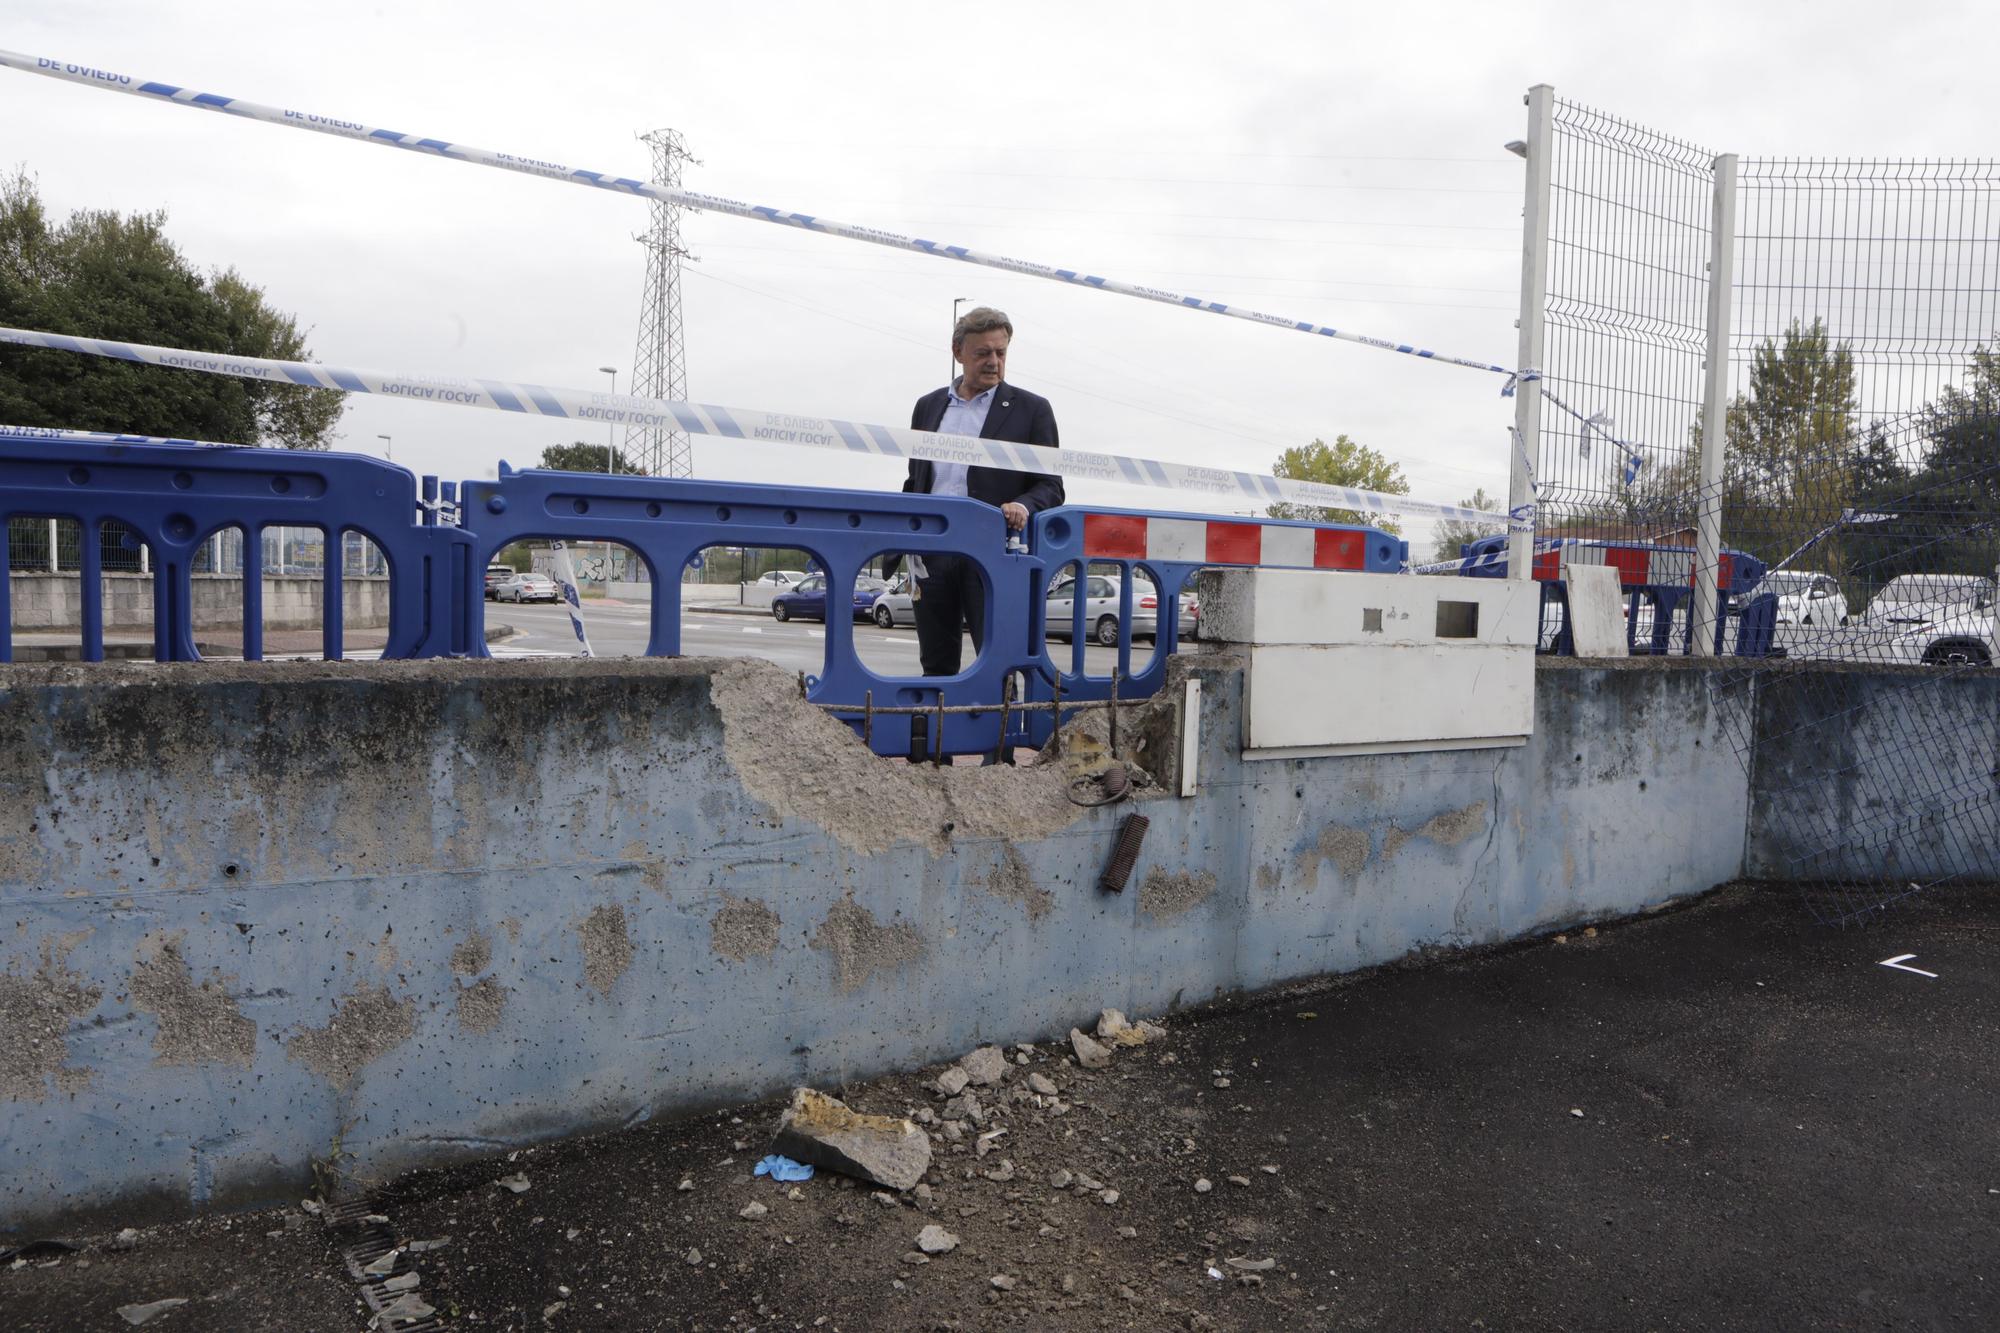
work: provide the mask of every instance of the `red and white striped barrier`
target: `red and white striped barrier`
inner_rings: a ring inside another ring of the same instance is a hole
[[[1352,528],[1307,526],[1239,520],[1173,518],[1107,513],[1084,514],[1083,554],[1086,558],[1181,562],[1216,565],[1349,570],[1366,569],[1366,532]]]
[[[1538,581],[1561,581],[1563,567],[1572,564],[1607,565],[1618,570],[1621,587],[1656,586],[1693,586],[1693,550],[1683,548],[1565,543],[1559,547],[1537,553],[1532,561],[1533,578]],[[1723,551],[1718,561],[1718,587],[1726,590],[1731,586],[1733,555]]]

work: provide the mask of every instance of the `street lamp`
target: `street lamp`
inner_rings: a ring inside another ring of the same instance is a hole
[[[972,300],[974,298],[955,298],[953,302],[952,327],[955,334],[959,313],[959,306]],[[952,371],[948,375],[948,386],[956,377],[957,360],[954,354],[951,358]]]
[[[615,454],[613,446],[614,428],[613,424],[607,420],[607,473],[615,473]],[[599,371],[610,376],[610,392],[615,395],[617,369],[607,366],[600,366]]]
[[[614,424],[607,420],[607,475],[615,474],[615,449],[613,444],[615,429]],[[611,556],[610,545],[607,540],[603,545],[603,563],[602,578],[605,591],[608,595],[611,567]],[[610,392],[615,395],[617,370],[609,366],[600,366],[599,371],[610,376]]]
[[[385,444],[385,459],[388,461],[393,461],[392,443],[392,437],[387,434],[378,434],[376,438],[383,440]]]

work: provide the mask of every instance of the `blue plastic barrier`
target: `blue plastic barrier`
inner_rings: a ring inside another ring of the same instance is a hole
[[[1627,602],[1626,630],[1629,650],[1637,656],[1689,651],[1688,632],[1684,629],[1676,646],[1672,629],[1677,611],[1692,599],[1694,550],[1685,546],[1605,540],[1557,539],[1538,542],[1532,565],[1533,578],[1541,584],[1545,621],[1553,607],[1558,620],[1554,642],[1541,648],[1544,653],[1575,655],[1562,568],[1571,562],[1615,567]],[[1725,549],[1719,556],[1715,652],[1724,653],[1730,608],[1764,577],[1765,562],[1743,552]],[[1461,546],[1461,574],[1477,577],[1507,577],[1507,538],[1501,534]],[[1746,613],[1756,605],[1754,600],[1739,621],[1734,656],[1759,657],[1771,655],[1775,618]],[[1637,635],[1642,605],[1652,608],[1651,634],[1642,643]]]
[[[103,612],[97,534],[108,521],[125,524],[153,551],[155,658],[162,661],[197,661],[190,577],[194,552],[216,531],[237,526],[246,533],[243,579],[245,657],[262,657],[263,527],[318,527],[334,544],[344,532],[359,531],[381,548],[392,578],[386,659],[486,654],[484,569],[503,547],[525,539],[616,542],[645,562],[653,591],[647,655],[680,653],[680,571],[711,545],[798,548],[827,578],[830,607],[849,605],[857,576],[878,557],[955,555],[971,560],[988,587],[981,653],[959,674],[946,678],[885,676],[860,661],[849,616],[827,617],[822,670],[806,677],[807,697],[855,727],[880,755],[959,754],[1044,743],[1057,723],[1049,709],[1018,711],[1013,704],[1141,699],[1157,691],[1181,634],[1179,598],[1195,570],[1216,565],[1395,571],[1405,564],[1407,544],[1373,528],[1075,507],[1037,514],[1021,547],[1010,549],[999,510],[964,498],[502,468],[498,480],[439,486],[392,464],[355,454],[307,453],[155,441],[112,443],[0,436],[0,516],[66,517],[82,524],[83,657],[103,657]],[[1085,574],[1115,566],[1123,589],[1116,619],[1116,676],[1086,672],[1085,598],[1076,598],[1066,667],[1047,651],[1045,615],[1051,575],[1068,565]],[[1152,660],[1133,672],[1135,570],[1151,581],[1157,599]],[[324,651],[342,655],[340,561],[325,566]],[[0,660],[12,660],[8,582],[0,577]],[[0,576],[5,569],[5,526],[0,521]],[[456,523],[438,521],[457,498]]]
[[[416,478],[403,468],[361,455],[199,445],[50,442],[0,436],[0,661],[13,661],[6,519],[32,516],[74,520],[82,524],[81,561],[82,657],[90,662],[103,660],[103,611],[99,533],[104,523],[122,523],[150,548],[154,599],[154,657],[160,661],[199,661],[194,636],[191,575],[194,553],[215,532],[237,526],[245,532],[243,577],[244,657],[262,658],[263,561],[259,532],[266,526],[319,528],[333,551],[344,531],[359,531],[381,549],[391,573],[390,622],[383,657],[416,658],[468,653],[472,644],[451,632],[453,595],[470,549],[469,534],[435,524],[436,507],[420,505]],[[323,639],[325,657],[342,656],[341,562],[329,559],[324,572]],[[424,478],[424,498],[436,501],[435,478]]]

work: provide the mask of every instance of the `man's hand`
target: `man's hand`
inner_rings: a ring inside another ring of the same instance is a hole
[[[1009,502],[1001,506],[1001,512],[1009,529],[1016,531],[1024,529],[1029,517],[1029,512],[1025,506],[1017,502]]]

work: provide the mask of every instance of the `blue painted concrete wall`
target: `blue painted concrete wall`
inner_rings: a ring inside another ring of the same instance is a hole
[[[167,1214],[295,1194],[335,1143],[372,1176],[679,1110],[954,1056],[979,1042],[1059,1035],[1109,1005],[1148,1016],[1227,992],[1641,910],[1740,874],[1748,783],[1699,672],[1632,667],[1540,669],[1536,736],[1520,749],[1242,763],[1239,669],[1222,654],[1180,660],[1205,680],[1199,795],[1089,811],[1068,803],[1058,768],[931,769],[881,761],[798,699],[794,681],[763,663],[680,660],[4,668],[0,691],[0,1227]],[[1118,822],[1137,807],[1153,824],[1126,893],[1095,888]],[[1171,777],[1172,709],[1156,704],[1140,760]]]

